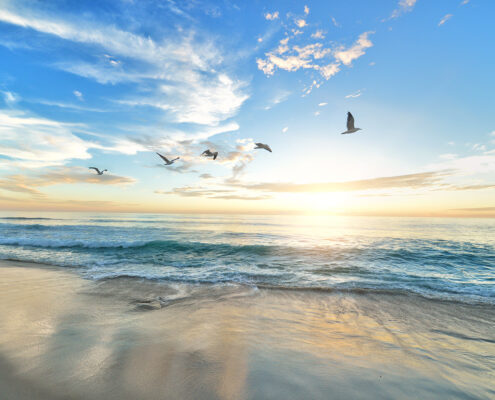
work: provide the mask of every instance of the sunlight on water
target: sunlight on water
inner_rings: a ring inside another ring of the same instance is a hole
[[[130,276],[176,282],[209,283],[235,283],[261,287],[333,290],[365,290],[410,292],[430,297],[472,302],[495,302],[493,269],[495,265],[495,224],[492,220],[357,217],[181,215],[45,213],[3,213],[0,222],[0,258],[39,262],[74,268],[86,278],[99,279],[111,277]]]

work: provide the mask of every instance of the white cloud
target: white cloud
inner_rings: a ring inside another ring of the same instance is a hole
[[[30,115],[17,111],[0,110],[0,135],[2,139],[0,146],[0,155],[7,157],[14,162],[20,162],[21,166],[34,168],[53,165],[61,165],[71,159],[87,159],[91,158],[88,150],[99,146],[79,138],[72,131],[77,125],[63,123]]]
[[[280,41],[280,45],[272,51],[265,53],[266,59],[259,58],[256,60],[258,67],[265,75],[270,76],[274,74],[277,69],[293,72],[302,69],[310,69],[318,71],[323,79],[327,80],[336,74],[341,70],[342,64],[346,66],[350,66],[354,60],[365,54],[365,50],[374,46],[368,36],[374,32],[363,32],[351,47],[347,48],[343,46],[338,47],[334,50],[324,47],[322,43],[314,43],[303,46],[295,45],[290,46],[287,41],[291,38],[287,37]],[[304,96],[309,94],[313,89],[320,87],[321,81],[313,80],[313,83],[304,89]],[[333,55],[334,61],[329,61],[330,55]]]
[[[323,66],[321,66],[318,68],[323,77],[328,80],[331,77],[336,74],[340,71],[340,67],[339,64],[335,63],[330,63],[330,64]]]
[[[304,7],[304,12],[307,16],[309,14],[309,10],[310,11],[308,6],[306,4]]]
[[[486,151],[486,145],[477,143],[472,145],[472,149],[476,151]]]
[[[8,91],[3,91],[0,93],[2,93],[4,100],[7,105],[12,105],[19,101],[19,96],[12,92]]]
[[[289,127],[287,126],[282,129],[282,133],[286,133],[288,131]]]
[[[356,59],[360,57],[365,54],[365,49],[372,47],[373,43],[367,37],[374,32],[366,32],[361,34],[355,44],[346,50],[342,49],[338,51],[336,51],[334,55],[337,60],[348,66]]]
[[[471,0],[463,0],[460,4],[461,6],[464,5],[468,4],[470,1]]]
[[[320,115],[320,111],[318,111],[314,112],[315,117],[316,116],[319,116]]]
[[[300,28],[302,28],[306,26],[307,24],[305,20],[303,19],[297,19],[296,21],[295,19],[295,24]]]
[[[331,18],[332,22],[335,27],[339,27],[341,26],[336,20],[333,16]]]
[[[361,96],[362,95],[362,91],[360,90],[356,91],[356,92],[346,95],[345,98],[356,98]]]
[[[73,93],[76,97],[77,98],[82,101],[84,100],[83,95],[80,91],[76,90],[74,90]]]
[[[276,11],[272,13],[267,13],[264,15],[266,20],[274,20],[279,18],[279,13],[280,12]]]
[[[417,0],[400,0],[398,4],[398,8],[395,9],[392,13],[390,18],[396,18],[400,16],[401,14],[406,13],[412,11],[414,7]]]
[[[157,93],[150,96],[120,100],[119,103],[134,106],[148,106],[164,110],[170,113],[174,122],[181,123],[192,123],[208,125],[214,125],[234,115],[239,109],[248,96],[240,93],[244,83],[237,81],[233,81],[225,74],[213,75],[207,83],[200,74],[191,73],[187,82],[185,80],[182,86],[163,84],[158,88]]]
[[[246,83],[234,80],[221,70],[223,58],[214,43],[204,38],[199,38],[192,33],[178,33],[178,37],[169,38],[161,42],[107,25],[79,21],[73,23],[45,17],[41,14],[22,15],[3,9],[0,13],[0,21],[30,29],[66,40],[100,48],[108,53],[98,61],[93,63],[77,61],[54,62],[54,67],[91,79],[103,84],[125,82],[141,82],[146,80],[151,105],[158,104],[172,115],[175,121],[202,124],[216,124],[236,113],[248,96],[241,90]],[[113,55],[135,60],[134,67],[125,67]],[[138,105],[142,103],[139,99],[134,102]]]
[[[323,102],[321,103],[319,103],[318,106],[322,107],[327,105],[329,103]]]
[[[311,35],[312,38],[317,39],[324,39],[325,37],[324,32],[321,30],[319,30],[317,31]]]
[[[453,15],[451,14],[446,14],[440,21],[438,24],[438,26],[440,26],[446,23]]]

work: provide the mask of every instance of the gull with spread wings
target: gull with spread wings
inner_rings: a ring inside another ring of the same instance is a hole
[[[349,134],[354,133],[362,129],[360,128],[355,128],[354,123],[354,119],[353,115],[349,112],[347,114],[347,131],[341,133],[344,134]]]
[[[171,160],[168,159],[164,156],[158,153],[156,153],[165,163],[165,165],[172,165],[175,161],[179,159],[181,157],[176,157],[175,159],[171,159]]]
[[[218,151],[213,152],[209,149],[207,149],[200,155],[207,157],[212,157],[214,161],[216,159],[218,155]]]
[[[107,169],[103,170],[101,170],[96,167],[89,167],[89,169],[92,169],[96,171],[98,175],[103,175],[104,173],[105,171],[106,173]]]
[[[259,143],[255,143],[256,146],[255,149],[264,149],[270,152],[272,152],[272,151],[269,145],[267,144]]]

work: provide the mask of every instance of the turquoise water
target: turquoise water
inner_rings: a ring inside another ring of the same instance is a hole
[[[478,219],[270,216],[170,215],[131,214],[4,213],[0,217],[0,258],[47,263],[74,269],[84,277],[97,280],[125,276],[184,283],[242,284],[257,287],[372,292],[381,291],[419,294],[426,297],[457,301],[495,304],[495,221]]]

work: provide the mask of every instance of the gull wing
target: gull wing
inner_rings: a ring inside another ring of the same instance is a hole
[[[94,167],[89,167],[89,169],[93,169],[98,173],[100,173],[100,170],[98,168]]]
[[[169,163],[169,160],[164,156],[158,153],[156,153],[159,157],[163,159],[166,163]]]
[[[269,145],[265,145],[265,149],[269,151],[269,152],[273,152],[272,151]]]
[[[349,112],[348,111],[347,118],[347,131],[355,129],[354,124],[354,119],[353,115]]]

